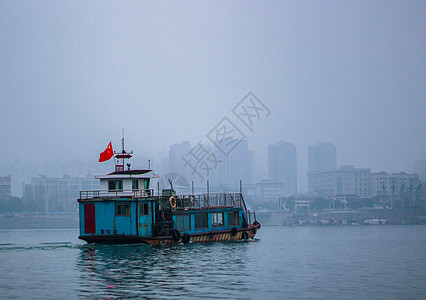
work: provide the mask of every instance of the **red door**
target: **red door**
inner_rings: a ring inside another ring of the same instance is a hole
[[[95,212],[95,204],[84,204],[84,215],[85,229],[85,233],[96,233]]]

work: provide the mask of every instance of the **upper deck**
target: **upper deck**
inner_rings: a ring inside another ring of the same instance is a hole
[[[96,190],[80,191],[80,196],[78,200],[79,202],[92,201],[106,201],[121,198],[121,200],[127,200],[125,199],[131,200],[131,199],[135,200],[149,197],[155,193],[152,189],[142,189],[144,190],[134,189],[125,190],[119,189],[114,190]]]

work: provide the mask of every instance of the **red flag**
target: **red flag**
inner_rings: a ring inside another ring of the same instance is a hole
[[[108,160],[112,158],[113,156],[113,151],[111,142],[110,142],[105,150],[101,153],[100,154],[99,162],[103,162]]]

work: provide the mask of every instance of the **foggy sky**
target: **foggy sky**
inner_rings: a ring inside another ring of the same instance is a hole
[[[0,6],[0,132],[1,150],[0,163],[16,159],[41,163],[55,159],[76,159],[96,161],[111,139],[115,149],[119,151],[122,128],[125,128],[127,149],[158,161],[168,153],[169,145],[187,140],[193,145],[200,141],[207,142],[206,135],[224,116],[231,116],[231,109],[251,90],[271,111],[271,115],[257,122],[252,132],[246,131],[250,149],[256,152],[256,167],[260,177],[267,177],[267,145],[283,140],[297,145],[299,191],[306,191],[307,146],[322,141],[334,143],[337,148],[338,165],[345,164],[371,168],[375,171],[412,171],[414,160],[426,158],[425,39],[426,18],[425,1],[308,1],[150,2],[122,1],[118,2],[84,1],[1,1]]]

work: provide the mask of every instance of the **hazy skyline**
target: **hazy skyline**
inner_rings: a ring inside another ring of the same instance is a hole
[[[413,161],[426,158],[425,39],[425,3],[421,1],[304,2],[300,1],[242,2],[83,2],[36,1],[32,2],[2,1],[0,7],[0,77],[1,163],[20,159],[41,164],[52,159],[96,161],[111,139],[115,150],[120,150],[121,129],[125,127],[127,148],[158,162],[168,155],[169,145],[185,141],[208,143],[206,136],[225,116],[232,116],[232,108],[251,90],[271,111],[271,115],[254,124],[253,132],[245,130],[250,150],[256,151],[256,170],[267,175],[267,145],[284,140],[297,146],[299,190],[306,191],[307,153],[308,146],[323,141],[335,144],[337,148],[337,165],[350,164],[378,171],[413,171]]]

